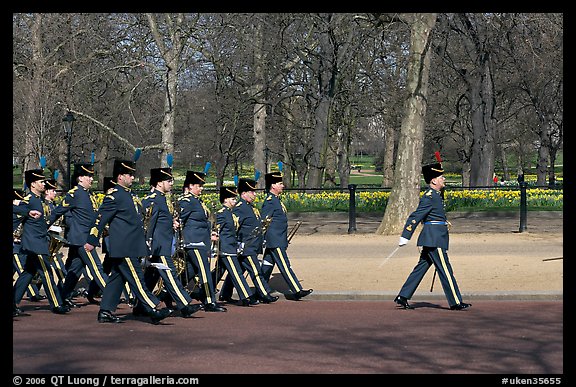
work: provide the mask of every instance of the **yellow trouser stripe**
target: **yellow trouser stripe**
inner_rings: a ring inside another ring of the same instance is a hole
[[[53,287],[52,286],[52,281],[50,281],[51,276],[52,274],[48,272],[48,268],[46,266],[43,258],[42,255],[38,255],[38,258],[42,267],[45,277],[45,287],[48,291],[48,295],[53,302],[55,307],[59,307],[58,298],[57,298]],[[50,270],[51,272],[51,267]]]
[[[283,254],[280,248],[276,248],[278,255],[286,273],[295,289],[301,290],[300,289],[295,280],[292,276]]]
[[[262,278],[261,277],[259,274],[258,268],[255,266],[254,261],[254,260],[250,258],[248,260],[252,268],[257,285],[260,289],[263,294],[267,294],[267,292],[262,282]]]
[[[234,277],[239,285],[244,296],[244,298],[248,298],[249,296],[247,291],[243,283],[242,279],[235,266],[231,257],[229,256],[224,257],[226,258],[232,271],[232,273],[231,273]]]
[[[203,284],[205,289],[207,303],[212,303],[211,294],[208,284],[208,279],[207,274],[204,267],[201,255],[197,249],[193,249],[195,255],[198,263],[198,266],[201,272],[201,277],[205,279]]]
[[[126,261],[132,275],[134,281],[139,292],[142,296],[147,304],[153,308],[156,306],[152,300],[148,297],[148,294],[144,289],[136,272],[135,268],[132,264],[132,262],[129,257],[124,257],[125,261]]]
[[[13,254],[18,270],[17,275],[19,276],[22,271],[24,270],[21,262],[19,258],[18,254]],[[31,284],[28,285],[29,292],[30,292],[32,296],[36,296],[37,295],[33,288]]]
[[[105,287],[106,283],[96,263],[95,258],[93,254],[93,251],[89,251],[85,250],[86,252],[92,267],[93,271],[93,276],[95,275],[99,284],[102,288]]]
[[[456,294],[456,293],[453,282],[452,281],[452,277],[449,272],[446,263],[445,258],[443,252],[441,248],[437,248],[442,266],[444,272],[446,276],[452,293],[454,298],[457,303],[460,303],[460,301]]]
[[[177,286],[175,278],[172,270],[165,270],[165,272],[169,281],[169,282],[174,290],[174,291],[183,304],[187,304],[188,303],[186,299],[180,290],[180,286]],[[165,256],[159,256],[160,260],[164,265],[169,266],[167,260]]]

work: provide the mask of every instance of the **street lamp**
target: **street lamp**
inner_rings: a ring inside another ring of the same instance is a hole
[[[67,188],[70,189],[71,187],[71,144],[73,124],[76,119],[72,113],[72,112],[68,111],[66,115],[63,119],[64,125],[64,129],[66,133],[67,137]]]

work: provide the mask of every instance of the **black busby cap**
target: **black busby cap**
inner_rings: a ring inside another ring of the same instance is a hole
[[[110,176],[106,177],[104,177],[103,182],[103,191],[106,193],[109,189],[114,187],[116,185],[114,181],[114,178]]]
[[[184,182],[184,186],[187,186],[191,184],[198,184],[202,185],[206,183],[205,182],[206,174],[202,172],[192,171],[187,171],[186,177]]]
[[[48,189],[54,189],[54,190],[58,189],[58,184],[56,180],[57,179],[47,179],[45,182],[45,188]]]
[[[283,176],[282,172],[273,172],[265,174],[265,183],[266,187],[270,187],[272,184],[282,182],[283,180]]]
[[[34,170],[29,170],[25,171],[25,182],[28,187],[31,187],[31,183],[35,181],[42,180],[46,180],[43,169],[32,169]]]
[[[256,180],[244,178],[240,178],[238,184],[238,193],[240,194],[247,191],[255,191],[257,187],[257,183]]]
[[[220,202],[223,203],[226,198],[236,197],[238,194],[236,190],[236,187],[232,186],[224,186],[220,187]]]
[[[23,190],[17,189],[13,189],[13,200],[23,200],[25,195]]]
[[[94,167],[92,164],[84,163],[74,164],[74,175],[75,177],[84,176],[93,176],[94,174]]]
[[[121,174],[127,174],[134,175],[136,170],[135,166],[135,162],[128,160],[116,160],[114,161],[113,172],[113,178],[115,179]]]
[[[441,163],[433,163],[435,164],[424,165],[422,168],[422,172],[426,183],[429,184],[432,179],[436,177],[440,176],[444,173],[444,169],[442,167]]]
[[[172,169],[167,167],[165,168],[156,168],[150,169],[150,185],[154,187],[159,182],[173,179],[172,170]]]

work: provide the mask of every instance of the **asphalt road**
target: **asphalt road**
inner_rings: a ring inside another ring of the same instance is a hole
[[[150,324],[147,318],[133,317],[127,305],[122,305],[117,314],[128,317],[123,324],[101,324],[96,321],[98,306],[88,305],[62,316],[50,313],[46,302],[34,303],[23,301],[21,307],[27,313],[13,320],[13,374],[176,374],[201,375],[226,374],[524,374],[564,374],[563,301],[476,301],[468,311],[451,311],[444,306],[445,302],[421,301],[413,303],[415,310],[399,310],[392,301],[317,301],[304,299],[300,301],[283,300],[273,304],[249,307],[229,306],[226,313],[197,312],[194,318],[169,317],[157,325]]]

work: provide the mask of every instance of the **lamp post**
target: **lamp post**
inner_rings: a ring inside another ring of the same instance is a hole
[[[67,137],[67,188],[70,189],[71,187],[71,144],[73,124],[76,119],[72,113],[72,112],[68,111],[66,115],[63,119],[64,125],[64,129],[66,133]]]

